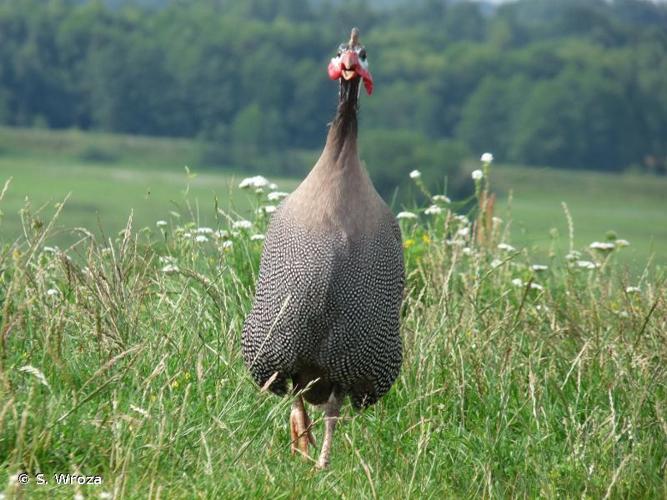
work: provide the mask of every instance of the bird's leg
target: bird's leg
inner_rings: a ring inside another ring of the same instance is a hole
[[[311,431],[311,422],[306,412],[304,402],[302,396],[298,395],[293,401],[290,419],[291,443],[291,451],[294,455],[298,450],[305,458],[309,457],[308,448],[309,443],[315,446],[315,441]]]
[[[325,421],[325,433],[321,452],[316,465],[319,469],[327,468],[330,462],[330,454],[334,430],[340,414],[340,409],[342,405],[343,399],[337,397],[333,392],[324,407],[325,413],[324,419]]]

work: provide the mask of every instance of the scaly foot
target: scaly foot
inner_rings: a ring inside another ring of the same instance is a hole
[[[298,396],[293,403],[290,418],[291,453],[294,454],[298,451],[305,458],[309,458],[308,444],[317,445],[311,431],[312,424],[306,412],[302,397]]]
[[[318,460],[316,466],[319,470],[325,469],[330,465],[330,456],[333,439],[334,430],[340,415],[340,410],[343,400],[344,399],[337,397],[332,391],[332,393],[328,401],[325,405],[325,415],[324,419],[325,423],[325,434],[322,449]]]

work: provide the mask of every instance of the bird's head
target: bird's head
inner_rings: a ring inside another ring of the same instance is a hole
[[[339,47],[336,56],[332,58],[328,66],[328,71],[329,77],[333,80],[341,80],[341,86],[348,85],[343,82],[356,82],[358,86],[358,80],[361,79],[368,94],[371,95],[373,88],[373,80],[371,74],[368,69],[368,61],[365,47],[359,41],[359,32],[358,28],[352,28],[350,39],[347,43],[342,43]]]

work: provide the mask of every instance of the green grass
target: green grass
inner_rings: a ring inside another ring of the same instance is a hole
[[[42,160],[37,166],[33,159],[0,159],[0,172],[12,178],[3,206],[4,220],[1,230],[8,239],[23,233],[22,213],[27,197],[33,210],[45,208],[47,212],[70,195],[58,224],[59,233],[55,235],[59,244],[71,243],[76,239],[67,228],[77,227],[100,228],[113,235],[124,227],[131,212],[137,226],[155,228],[156,220],[173,219],[175,213],[182,213],[204,225],[211,224],[215,217],[216,204],[226,211],[246,213],[250,207],[246,197],[240,195],[236,187],[243,176],[237,174],[208,171],[188,176],[182,166],[157,170],[137,168],[131,165],[107,166],[74,163],[57,159],[52,161]],[[283,189],[291,189],[295,184],[291,180],[277,179]]]
[[[0,230],[7,240],[24,232],[19,214],[28,196],[34,209],[48,203],[51,207],[72,193],[59,221],[60,228],[80,226],[95,228],[100,224],[111,235],[122,228],[132,211],[136,227],[154,227],[155,221],[169,218],[171,211],[195,214],[201,224],[212,224],[215,203],[227,210],[247,213],[249,205],[234,187],[245,174],[232,170],[213,169],[199,163],[201,144],[181,139],[161,139],[75,131],[55,131],[0,128],[0,182],[12,177],[12,183],[1,208],[5,218]],[[510,231],[512,244],[530,248],[536,258],[547,261],[554,248],[554,229],[560,235],[558,251],[568,244],[568,229],[562,202],[567,204],[575,225],[575,246],[580,247],[605,239],[609,230],[632,243],[619,258],[635,273],[641,273],[648,261],[663,266],[667,263],[667,225],[663,222],[667,209],[667,179],[638,175],[616,175],[499,165],[492,172],[494,188],[500,194],[495,214],[513,222]],[[262,173],[288,191],[298,184],[296,179],[275,179],[268,164]],[[72,243],[76,238],[69,232],[61,232],[54,237],[62,244]],[[196,175],[189,179],[184,168],[187,164]]]
[[[114,234],[124,227],[131,212],[136,226],[155,228],[155,221],[173,217],[172,212],[182,213],[204,225],[211,224],[215,217],[215,206],[230,212],[247,213],[250,206],[246,197],[240,196],[236,186],[245,175],[231,170],[197,168],[198,145],[192,141],[135,137],[73,131],[41,131],[0,128],[0,181],[12,180],[1,208],[4,220],[0,229],[5,239],[15,238],[24,232],[21,213],[28,198],[33,211],[51,208],[70,195],[59,221],[55,241],[62,245],[76,241],[76,236],[68,230],[73,227],[102,228],[106,233]],[[291,190],[296,184],[292,179],[274,179],[282,189]],[[90,151],[100,152],[97,158]]]
[[[495,212],[502,217],[512,220],[512,239],[514,243],[534,248],[540,254],[547,254],[552,245],[554,228],[560,238],[562,251],[565,247],[561,244],[568,241],[568,226],[562,203],[566,203],[575,227],[574,242],[577,247],[585,246],[594,241],[604,241],[608,232],[612,231],[633,244],[625,252],[623,262],[635,269],[642,269],[650,259],[663,266],[667,263],[667,225],[664,218],[667,213],[667,179],[634,174],[618,175],[590,172],[572,172],[543,168],[511,167],[499,165],[494,167],[492,174],[492,185],[503,195]]]
[[[170,165],[193,165],[201,155],[202,144],[191,140],[183,139],[147,137],[75,130],[24,129],[4,127],[0,126],[0,156],[17,157],[35,160],[59,158],[79,163],[83,162],[103,164],[131,164],[139,168],[160,168]]]
[[[90,235],[65,254],[50,249],[49,223],[33,224],[27,212],[27,236],[0,252],[1,338],[0,349],[0,486],[8,497],[71,498],[75,492],[95,498],[103,491],[119,498],[308,498],[613,497],[659,498],[667,496],[666,465],[667,402],[665,393],[667,349],[664,273],[633,280],[618,265],[619,252],[589,255],[599,267],[588,271],[566,260],[558,250],[546,271],[533,272],[531,251],[507,253],[496,248],[507,226],[500,225],[479,244],[474,236],[456,236],[467,224],[444,212],[423,222],[403,220],[408,286],[402,316],[405,361],[395,386],[377,405],[359,414],[346,405],[334,441],[331,469],[317,473],[311,463],[289,455],[289,400],[261,393],[250,380],[240,355],[240,329],[251,302],[262,243],[248,236],[265,231],[266,217],[253,220],[253,229],[234,231],[226,217],[214,218],[214,228],[230,231],[229,236],[196,243],[197,225],[184,213],[163,232],[128,229],[108,242]],[[51,474],[67,472],[103,476],[102,486],[57,486]],[[50,484],[21,486],[6,479],[20,471],[44,473]],[[323,424],[320,412],[311,408],[320,442]],[[629,285],[640,287],[638,294],[625,290]]]
[[[240,330],[253,294],[262,242],[249,237],[266,229],[266,216],[254,212],[267,199],[235,188],[241,175],[197,168],[192,142],[138,139],[134,150],[128,137],[0,129],[0,174],[14,179],[0,202],[0,226],[0,490],[8,497],[71,498],[76,492],[95,499],[102,491],[119,498],[243,498],[346,497],[356,498],[563,497],[667,497],[667,376],[667,305],[665,301],[665,179],[493,166],[493,187],[501,196],[494,214],[504,219],[481,241],[475,235],[480,223],[472,211],[471,235],[456,235],[467,226],[443,205],[441,214],[402,221],[408,281],[402,323],[405,356],[402,373],[389,394],[373,407],[359,414],[346,405],[335,438],[331,470],[316,473],[312,463],[289,456],[289,401],[259,392],[250,379],[240,357]],[[102,486],[55,485],[54,473],[100,474]],[[587,248],[592,240],[605,240],[609,229],[632,244],[604,255]],[[45,474],[49,484],[20,486],[7,479],[20,471]],[[572,246],[595,269],[585,269],[565,256]],[[232,223],[242,216],[254,221],[251,230],[234,230]],[[561,202],[565,200],[574,221],[572,240]],[[322,414],[311,408],[321,442]],[[500,241],[510,241],[519,251],[498,250]],[[278,179],[282,189],[293,189],[294,180]],[[188,163],[198,175],[187,177],[183,167]],[[642,271],[651,254],[658,265]],[[546,271],[531,270],[534,263],[549,264]],[[155,227],[158,219],[168,220],[167,227]],[[64,207],[57,203],[71,193]]]

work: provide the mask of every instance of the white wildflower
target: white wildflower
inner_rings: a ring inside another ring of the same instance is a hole
[[[275,205],[266,205],[262,207],[262,210],[267,214],[275,212],[277,208]]]
[[[469,256],[473,254],[473,250],[469,247],[465,247],[464,249],[463,247],[462,253],[467,256]]]
[[[514,286],[521,287],[524,285],[522,280],[519,278],[515,278],[511,280],[511,282]]]
[[[218,230],[218,231],[214,233],[214,237],[220,239],[226,238],[229,237],[229,232],[225,230]]]
[[[277,201],[282,199],[288,196],[290,194],[286,192],[277,191],[273,191],[273,192],[268,193],[267,197],[269,201]]]
[[[539,272],[548,270],[548,266],[539,264],[533,264],[532,266],[531,264],[531,269],[536,272]]]
[[[45,376],[42,371],[35,367],[30,365],[26,365],[18,369],[22,372],[28,373],[34,376],[40,383],[48,388],[50,387],[48,382]]]
[[[576,262],[576,266],[580,268],[591,270],[595,269],[599,266],[595,263],[590,261],[584,260],[577,260]]]
[[[55,254],[58,253],[59,249],[57,246],[52,247],[50,246],[44,246],[43,248],[43,252],[47,253],[51,253]]]
[[[168,224],[168,222],[164,220],[159,220],[156,222],[156,226],[159,227],[166,227]]]
[[[415,169],[416,170],[411,171],[409,175],[411,179],[417,179],[421,177],[421,173],[420,171]]]
[[[496,268],[502,265],[503,263],[504,262],[498,259],[493,259],[491,263],[490,264],[492,268]]]
[[[259,187],[255,189],[255,193],[259,195],[259,194],[263,194],[264,193],[264,189],[261,187]]]
[[[476,181],[480,180],[483,178],[483,174],[482,170],[476,169],[471,174],[472,179]]]
[[[442,208],[436,205],[431,205],[426,209],[424,213],[427,215],[434,215],[441,214],[442,212]]]
[[[113,497],[112,493],[103,491],[99,493],[98,498],[101,500],[112,500],[113,498]]]
[[[149,414],[145,409],[132,405],[131,404],[129,408],[145,417],[149,417]]]
[[[162,264],[174,264],[176,263],[176,259],[172,256],[160,256],[159,258],[159,262]]]
[[[636,286],[628,286],[627,288],[626,286],[625,292],[629,294],[637,293],[641,293],[641,291],[640,287]]]
[[[575,250],[574,250],[570,252],[565,256],[566,261],[567,260],[570,261],[574,261],[578,260],[581,256],[581,253]]]
[[[55,297],[59,295],[60,293],[58,289],[54,288],[51,288],[47,290],[46,294],[50,297]]]
[[[497,245],[497,247],[498,249],[503,251],[512,252],[516,250],[514,247],[506,243],[501,243]]]
[[[536,308],[537,311],[541,311],[548,312],[549,310],[548,306],[544,305],[537,305]]]
[[[470,233],[470,228],[468,227],[463,227],[456,232],[457,236],[464,237],[464,238],[468,236]]]
[[[621,247],[626,247],[630,245],[630,243],[628,240],[622,239],[619,239],[615,240],[615,245],[620,248]]]
[[[618,312],[619,317],[624,318],[629,318],[630,316],[630,315],[627,311],[623,310]]]
[[[486,152],[482,154],[480,160],[484,163],[489,163],[493,162],[494,158],[493,154],[489,152]]]
[[[200,234],[195,237],[195,241],[201,243],[208,242],[209,240],[207,236]]]
[[[594,250],[606,251],[610,251],[614,249],[616,245],[612,242],[597,242],[597,241],[590,244],[589,247],[590,248]]]
[[[208,227],[199,227],[196,232],[199,234],[210,235],[214,232],[212,228]]]
[[[435,202],[451,203],[451,199],[445,195],[435,195],[433,196],[432,197],[432,201]]]
[[[530,286],[531,289],[535,289],[539,291],[543,291],[544,289],[545,288],[541,285],[533,282]]]
[[[396,216],[397,219],[416,219],[417,215],[412,212],[406,211],[400,211]]]
[[[260,188],[265,187],[269,185],[269,181],[264,177],[260,175],[257,176],[249,177],[242,180],[240,184],[239,183],[239,188],[243,189],[252,187],[253,188]]]
[[[167,264],[162,268],[162,272],[166,274],[176,273],[179,272],[179,268],[176,265],[172,264]]]
[[[269,183],[268,188],[271,190],[276,190],[278,187],[279,186],[275,183]]]
[[[252,227],[252,223],[249,221],[245,220],[241,220],[235,221],[231,226],[235,229],[249,229]]]
[[[500,225],[503,221],[503,219],[499,217],[495,216],[491,218],[494,225]]]
[[[466,215],[456,215],[455,214],[454,219],[462,223],[463,224],[469,224],[470,222]]]
[[[229,240],[226,240],[222,242],[222,248],[225,249],[229,249],[233,246],[233,242]]]
[[[85,498],[83,494],[77,492],[77,493],[74,494],[73,499],[74,500],[85,500]]]
[[[250,239],[253,241],[261,241],[265,239],[265,235],[261,234],[255,234],[250,237]]]

